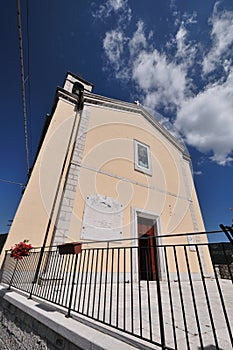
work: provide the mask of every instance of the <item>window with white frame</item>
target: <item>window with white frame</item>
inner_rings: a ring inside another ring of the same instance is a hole
[[[135,157],[135,170],[137,170],[147,174],[152,175],[151,158],[150,151],[150,147],[147,145],[136,140],[134,140],[134,147],[135,153],[134,151]]]

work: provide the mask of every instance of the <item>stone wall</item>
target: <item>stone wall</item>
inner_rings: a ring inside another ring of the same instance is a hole
[[[229,265],[225,265],[221,264],[222,265],[215,265],[216,268],[218,273],[219,278],[226,279],[231,279],[233,275],[233,264]],[[230,276],[230,272],[231,270],[231,274]]]
[[[0,296],[0,349],[3,350],[69,350],[78,350],[81,349],[69,341],[29,315],[15,306],[11,304]]]

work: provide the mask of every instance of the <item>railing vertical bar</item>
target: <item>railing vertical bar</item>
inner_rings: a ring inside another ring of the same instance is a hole
[[[44,271],[42,274],[42,266],[45,266],[47,265],[48,261],[50,261],[50,254],[52,260],[52,252],[49,252],[44,250],[42,257],[40,254],[41,261],[40,262],[39,270],[37,272],[37,276],[41,281],[41,286],[43,286],[42,291],[41,289],[41,294],[42,298],[46,298],[47,292],[47,287],[46,289],[47,283],[45,286],[46,281],[44,282],[45,281],[41,278],[44,276]],[[33,289],[32,294],[32,295],[34,294],[35,296],[35,289],[36,281],[34,281]],[[42,264],[43,261],[43,265]]]
[[[116,311],[116,327],[118,327],[119,315],[119,277],[120,261],[120,250],[121,249],[117,248],[118,255],[117,266],[117,290]]]
[[[98,249],[96,250],[95,248],[96,253],[96,257],[95,272],[94,287],[93,296],[92,311],[92,318],[94,318],[95,303],[96,287],[97,283],[98,269],[98,257],[99,251]]]
[[[22,270],[24,263],[23,264],[23,259],[21,260],[19,260],[18,269],[18,271],[16,271],[15,278],[14,286],[15,288],[19,288],[19,282],[22,278]]]
[[[72,282],[71,282],[73,279],[74,269],[76,260],[75,257],[77,255],[73,254],[69,256],[71,257],[70,258],[68,264],[65,269],[66,270],[64,283],[65,285],[64,296],[66,295],[65,299],[64,306],[65,307],[67,308],[69,304],[70,297],[70,293],[69,292],[70,286],[72,286]],[[68,271],[68,266],[70,266],[70,271]],[[70,261],[71,259],[71,263]]]
[[[28,283],[30,280],[30,264],[31,266],[33,262],[32,257],[30,254],[26,259],[25,264],[26,262],[25,266],[26,270],[25,272],[26,276],[25,281],[25,285],[24,283],[21,284],[23,284],[23,288],[26,292],[28,289]],[[23,280],[22,283],[23,282],[24,282]]]
[[[231,244],[233,245],[233,232],[232,228],[231,228],[227,226],[225,226],[221,224],[222,225],[219,225],[222,230],[225,234]],[[230,235],[228,231],[230,231],[231,235]],[[232,234],[232,238],[231,236]]]
[[[28,298],[30,299],[32,296],[33,295],[41,297],[43,296],[44,291],[42,288],[42,283],[43,283],[40,277],[39,271],[40,269],[38,270],[38,260],[37,262],[36,266],[37,274],[37,280],[35,280],[35,272],[32,280],[30,293]],[[38,252],[34,253],[39,255],[39,258],[37,255],[37,260],[41,259],[41,264],[43,263],[46,255],[46,253],[44,250],[43,255],[41,255],[41,252]],[[45,264],[41,265],[44,266],[44,265]]]
[[[203,349],[204,348],[203,343],[199,318],[197,308],[195,297],[195,295],[193,283],[191,275],[190,266],[187,251],[187,246],[184,246],[185,252],[185,256],[188,273],[189,281],[191,289],[192,298],[195,315],[198,332],[198,334],[200,342],[201,349]]]
[[[163,350],[165,350],[166,349],[165,338],[164,321],[163,316],[162,294],[161,291],[160,281],[159,266],[159,260],[156,242],[155,240],[154,260],[155,259],[156,278],[157,293],[158,305],[159,317],[160,333],[161,345]]]
[[[26,257],[22,259],[21,262],[21,278],[19,274],[19,278],[18,280],[20,281],[16,282],[19,284],[21,290],[24,290],[23,284],[23,280],[24,281],[26,280],[27,282],[27,275],[26,268],[27,266]],[[25,273],[25,279],[23,278],[24,276]]]
[[[44,251],[43,254],[42,259],[40,265],[40,267],[38,271],[38,276],[39,278],[42,274],[42,278],[44,273],[44,272],[41,271],[45,271],[46,267],[44,270],[41,270],[41,269],[43,265],[42,264],[41,266],[42,260],[47,268],[47,266],[48,264],[53,257],[54,253],[51,251]],[[46,283],[45,286],[44,284],[45,282],[42,279],[43,283],[42,281],[43,288],[42,293],[43,298],[46,298],[48,288]],[[36,280],[34,285],[35,287],[36,282]]]
[[[185,312],[184,302],[183,297],[182,288],[181,284],[180,275],[178,261],[177,257],[176,246],[173,246],[173,250],[175,259],[176,272],[177,274],[178,284],[180,297],[181,307],[183,318],[185,331],[185,335],[187,347],[187,349],[191,349],[190,348],[188,333],[187,322]]]
[[[78,309],[76,309],[76,301],[78,300],[77,298],[78,292],[78,288],[80,291],[81,286],[80,282],[81,278],[81,274],[80,272],[83,254],[83,253],[82,249],[81,251],[78,256],[79,256],[78,263],[78,267],[76,264],[76,268],[75,273],[77,277],[76,278],[76,286],[74,296],[74,302],[73,307],[73,309],[71,304],[71,310],[78,311]]]
[[[18,259],[17,261],[16,259],[15,264],[11,278],[8,288],[9,291],[13,283],[15,273],[17,268],[18,263]]]
[[[32,257],[28,256],[23,259],[24,264],[23,269],[23,274],[25,274],[25,279],[23,279],[20,281],[22,290],[27,291],[27,285],[29,278],[29,273],[28,269],[30,265],[31,259],[31,258]]]
[[[48,279],[46,274],[46,282],[45,295],[45,299],[50,300],[49,295],[50,295],[51,285],[50,283],[49,285],[49,280],[51,280],[53,273],[54,265],[55,267],[55,271],[59,266],[59,265],[56,260],[57,260],[56,257],[55,252],[51,252],[52,257],[51,258],[49,253],[49,258],[48,263],[52,262],[51,267],[50,265],[48,270],[47,268],[48,274]],[[55,258],[54,256],[55,254]]]
[[[105,318],[106,304],[107,287],[107,283],[108,271],[108,266],[109,250],[109,246],[106,251],[106,260],[105,275],[104,290],[104,301],[103,316],[103,322],[105,322]]]
[[[86,274],[84,288],[83,304],[82,309],[82,314],[84,313],[84,309],[86,300],[86,294],[87,284],[88,278],[88,274],[90,259],[90,249],[88,249],[88,254],[86,264],[86,272],[85,272]]]
[[[67,271],[68,273],[68,267],[70,264],[70,260],[72,260],[71,256],[64,256],[60,256],[58,252],[55,253],[58,255],[58,262],[60,267],[57,271],[54,282],[54,292],[56,291],[55,299],[55,303],[57,299],[60,300],[61,305],[65,304],[65,308],[67,304],[66,301],[64,304],[65,294],[65,290],[68,284],[68,289],[69,287],[69,281]],[[72,271],[72,267],[71,265],[71,269]]]
[[[67,259],[65,259],[65,264],[63,264],[63,260],[61,256],[59,260],[60,270],[59,275],[57,283],[57,292],[55,298],[55,302],[56,304],[57,300],[62,300],[61,294],[62,292],[62,285],[65,285],[65,280],[64,275],[65,277],[65,272],[67,269]],[[64,283],[62,283],[63,281],[64,279]]]
[[[81,297],[83,300],[82,295],[83,279],[84,275],[84,269],[86,257],[86,252],[87,254],[86,248],[82,257],[81,272],[80,270],[81,275],[81,279],[79,291],[78,303],[77,312],[80,312],[80,309]]]
[[[38,271],[37,281],[35,283],[34,277],[33,275],[33,279],[31,287],[29,299],[32,295],[32,293],[36,296],[42,297],[43,296],[43,292],[42,285],[43,283],[41,279]],[[41,255],[38,251],[39,257],[40,258],[41,256],[41,265],[45,259],[46,251],[44,251],[42,258]],[[37,260],[36,268],[37,270],[38,262],[38,261]],[[37,254],[36,252],[35,254]]]
[[[68,319],[71,315],[71,311],[73,298],[75,282],[76,273],[75,273],[77,265],[79,255],[77,253],[75,256],[74,267],[73,265],[74,270],[73,275],[71,287],[70,295],[68,307],[68,311],[66,316]]]
[[[195,244],[198,259],[199,267],[200,269],[203,286],[206,299],[207,306],[210,320],[213,333],[215,344],[216,348],[219,349],[219,347],[216,333],[215,328],[214,322],[211,310],[210,302],[209,300],[208,293],[205,281],[202,265],[199,250],[199,248],[197,244]]]
[[[54,295],[54,294],[56,291],[56,279],[59,278],[59,274],[62,268],[63,264],[63,261],[61,264],[60,257],[57,252],[56,250],[54,253],[57,261],[55,271],[54,269],[54,274],[52,274],[51,281],[47,281],[50,283],[50,290],[49,299],[52,303]],[[63,305],[63,301],[61,301],[61,305]]]
[[[167,255],[167,248],[165,245],[164,249],[164,253],[165,263],[166,272],[168,287],[169,296],[170,306],[172,321],[172,325],[174,341],[175,349],[178,349],[177,344],[176,331],[175,320],[174,313],[173,302],[171,286],[169,270]]]
[[[126,248],[123,248],[123,254],[124,252],[123,257],[123,329],[125,332],[126,318],[126,305],[127,307],[126,302],[126,279],[125,275],[126,269]]]
[[[232,348],[233,346],[233,338],[231,330],[231,328],[227,313],[223,296],[221,289],[221,288],[218,277],[216,270],[216,268],[214,265],[214,271],[215,279],[217,287],[219,294],[220,299],[222,308],[226,323],[229,335],[231,342]],[[210,245],[211,258],[212,256],[212,250]]]
[[[146,255],[146,274],[147,280],[146,278],[147,290],[147,296],[148,310],[149,328],[150,337],[150,341],[152,341],[152,327],[151,310],[150,294],[149,279],[149,270],[148,261],[152,260],[149,258],[152,258],[150,248],[151,250],[150,240],[148,240],[148,244],[149,243],[146,250],[145,249]]]
[[[131,279],[130,284],[131,282],[131,333],[134,333],[134,309],[133,290],[133,260],[132,256],[133,252],[133,248],[131,246],[130,248],[130,267]]]
[[[19,288],[17,287],[18,285],[18,281],[20,280],[19,276],[20,274],[19,270],[22,269],[22,264],[23,260],[18,260],[17,268],[15,274],[14,280],[12,286],[16,287],[14,288]]]
[[[138,303],[139,309],[139,323],[140,333],[140,337],[142,337],[142,313],[141,292],[141,281],[140,276],[141,278],[140,273],[140,264],[138,264],[138,299],[139,305]],[[138,247],[138,254],[139,252],[138,256],[142,253],[143,247]],[[140,253],[139,251],[140,248]]]
[[[10,255],[7,250],[5,250],[4,257],[1,269],[0,270],[0,282],[4,281],[3,280],[5,268],[7,265],[7,261],[8,257],[7,259],[8,255]]]
[[[29,274],[29,278],[27,292],[29,293],[31,288],[32,280],[33,271],[35,271],[36,267],[36,258],[35,253],[34,255],[32,251],[31,255],[32,257],[32,266],[30,267]]]
[[[48,280],[46,282],[47,290],[46,299],[52,302],[51,295],[54,290],[53,279],[56,275],[57,272],[60,267],[60,264],[58,262],[58,257],[56,253],[57,252],[53,252],[53,260],[52,258],[53,263],[53,267],[48,269],[50,274]],[[56,261],[56,263],[53,262]],[[55,265],[55,269],[54,267]]]
[[[233,276],[230,266],[229,258],[227,256],[225,247],[224,243],[222,243],[222,247],[224,254],[225,259],[227,266],[229,275],[230,275],[232,283],[233,283]],[[232,251],[232,257],[233,255],[233,249]]]
[[[58,256],[56,251],[54,251],[53,254],[54,258],[55,256],[54,260],[56,260],[55,266],[56,267],[51,269],[51,278],[52,279],[48,280],[48,296],[49,294],[48,300],[51,301],[52,301],[52,297],[51,296],[54,292],[54,285],[55,279],[58,273],[60,268],[63,263],[61,265],[59,262],[59,256]],[[64,256],[62,256],[63,258],[64,260]]]
[[[92,288],[91,289],[92,281],[93,268],[94,260],[94,249],[92,249],[92,258],[91,267],[90,276],[89,289],[88,296],[87,311],[87,315],[89,315],[90,301],[91,292]]]
[[[111,249],[112,254],[111,265],[111,281],[110,290],[109,311],[109,323],[111,326],[112,316],[112,309],[113,297],[112,293],[113,295],[113,278],[114,262],[114,248]]]
[[[103,247],[101,250],[101,260],[100,275],[99,290],[98,308],[97,311],[98,309],[97,314],[97,318],[99,321],[100,306],[101,300],[101,296],[102,282],[102,278],[103,262]]]
[[[35,271],[36,271],[36,267],[38,263],[37,259],[38,255],[38,253],[36,252],[31,252],[30,254],[32,255],[33,259],[33,265],[30,271],[30,286],[28,286],[28,290],[27,290],[30,294],[30,292],[32,285],[32,277]],[[37,291],[38,286],[37,284],[36,289]]]

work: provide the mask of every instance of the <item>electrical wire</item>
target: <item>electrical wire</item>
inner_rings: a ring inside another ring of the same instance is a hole
[[[20,0],[17,0],[17,9],[18,29],[19,39],[20,59],[21,77],[22,97],[23,108],[24,122],[24,128],[25,142],[26,154],[27,172],[29,176],[30,167],[29,162],[29,152],[28,141],[27,122],[27,114],[26,105],[25,86],[25,76],[24,71],[23,52],[23,45],[22,34],[21,19],[20,4]]]
[[[12,184],[18,185],[22,187],[26,186],[24,185],[26,184],[21,183],[8,180],[2,179],[0,179],[0,183],[1,182]]]
[[[30,150],[29,155],[29,160],[31,163],[31,159],[30,155],[32,155],[32,139],[31,120],[31,93],[30,74],[30,50],[29,31],[29,5],[28,0],[26,2],[26,10],[27,8],[26,14],[27,22],[26,20],[27,38],[27,69],[27,76],[28,94],[28,121],[29,139],[29,146]]]

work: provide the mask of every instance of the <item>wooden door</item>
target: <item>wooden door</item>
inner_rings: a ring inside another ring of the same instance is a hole
[[[156,280],[155,251],[156,248],[155,237],[155,233],[156,228],[153,221],[154,220],[138,217],[138,227],[139,247],[138,254],[139,268],[139,272],[140,280]]]

